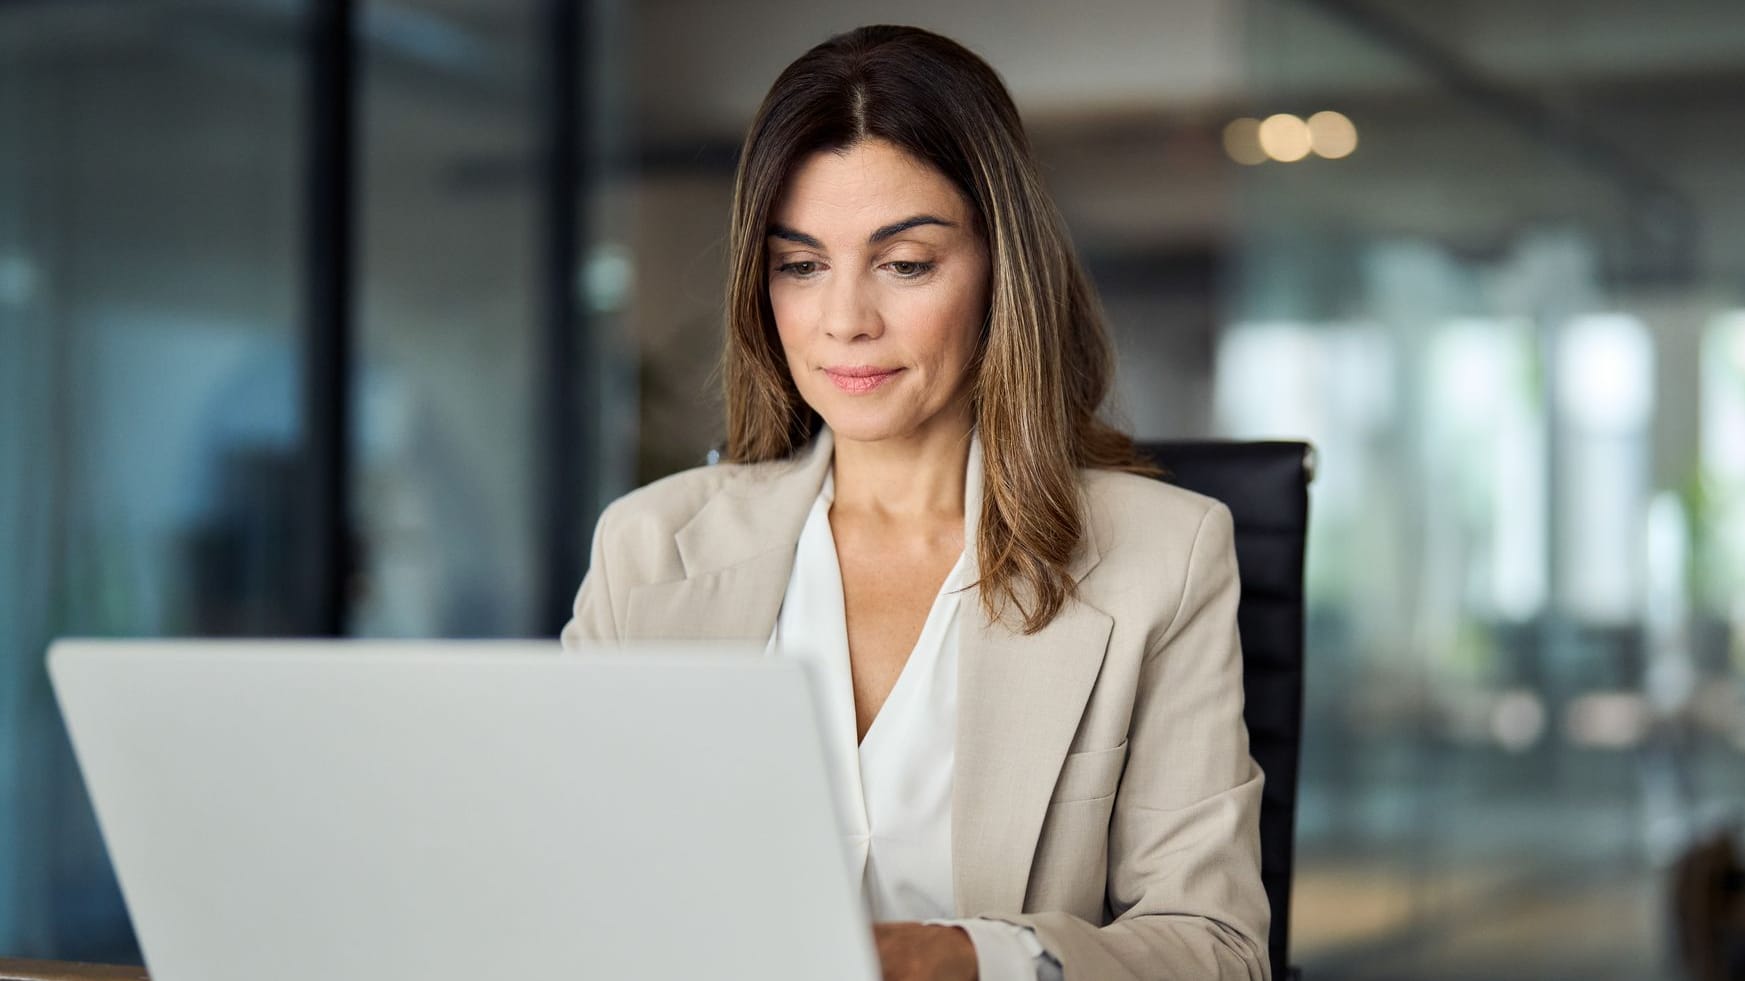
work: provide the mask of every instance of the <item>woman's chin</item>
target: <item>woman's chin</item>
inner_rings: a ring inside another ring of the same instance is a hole
[[[905,436],[919,429],[921,420],[915,418],[913,413],[894,410],[900,407],[888,404],[875,404],[872,399],[857,398],[852,400],[837,398],[821,400],[824,404],[814,406],[837,439],[861,442],[877,442]]]
[[[869,442],[878,442],[906,435],[914,427],[901,425],[886,414],[864,412],[838,412],[821,415],[838,441]]]
[[[833,406],[819,413],[838,441],[872,443],[912,439],[931,432],[939,426],[952,424],[945,413],[923,415],[911,412],[880,411],[874,406]]]

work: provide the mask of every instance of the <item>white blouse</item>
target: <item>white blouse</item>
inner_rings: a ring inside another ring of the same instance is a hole
[[[795,562],[768,649],[769,653],[810,660],[819,679],[825,746],[849,861],[859,876],[864,902],[873,921],[915,920],[960,926],[971,936],[983,981],[1059,981],[1062,969],[1029,928],[992,920],[950,919],[955,909],[950,842],[957,702],[958,618],[972,575],[975,522],[980,500],[980,443],[972,437],[965,484],[965,548],[936,596],[916,644],[865,737],[858,741],[841,574],[829,519],[834,496],[833,470],[827,474],[797,542]]]

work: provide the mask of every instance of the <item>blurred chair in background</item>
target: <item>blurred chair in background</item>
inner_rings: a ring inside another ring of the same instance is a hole
[[[1296,807],[1303,712],[1304,612],[1304,567],[1308,514],[1307,488],[1314,475],[1313,448],[1302,442],[1177,441],[1144,443],[1140,449],[1164,469],[1166,481],[1224,502],[1233,514],[1241,591],[1238,614],[1244,661],[1245,715],[1253,758],[1266,775],[1261,818],[1262,878],[1273,911],[1269,944],[1274,979],[1295,979],[1287,958]]]
[[[1684,975],[1692,981],[1730,981],[1745,977],[1745,872],[1729,831],[1695,844],[1678,859],[1672,871],[1673,928]]]

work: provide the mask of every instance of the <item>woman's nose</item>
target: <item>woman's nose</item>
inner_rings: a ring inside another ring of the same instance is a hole
[[[825,334],[835,340],[850,341],[862,338],[875,338],[882,334],[883,328],[876,303],[871,295],[871,286],[855,276],[842,276],[826,287],[825,307],[822,313]]]

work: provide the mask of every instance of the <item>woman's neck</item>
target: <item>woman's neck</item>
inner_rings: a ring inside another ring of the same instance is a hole
[[[924,431],[905,438],[867,442],[847,440],[837,436],[834,446],[834,510],[896,519],[947,518],[961,520],[964,506],[965,472],[970,447],[971,427],[967,412],[960,419],[944,425],[929,426]]]

